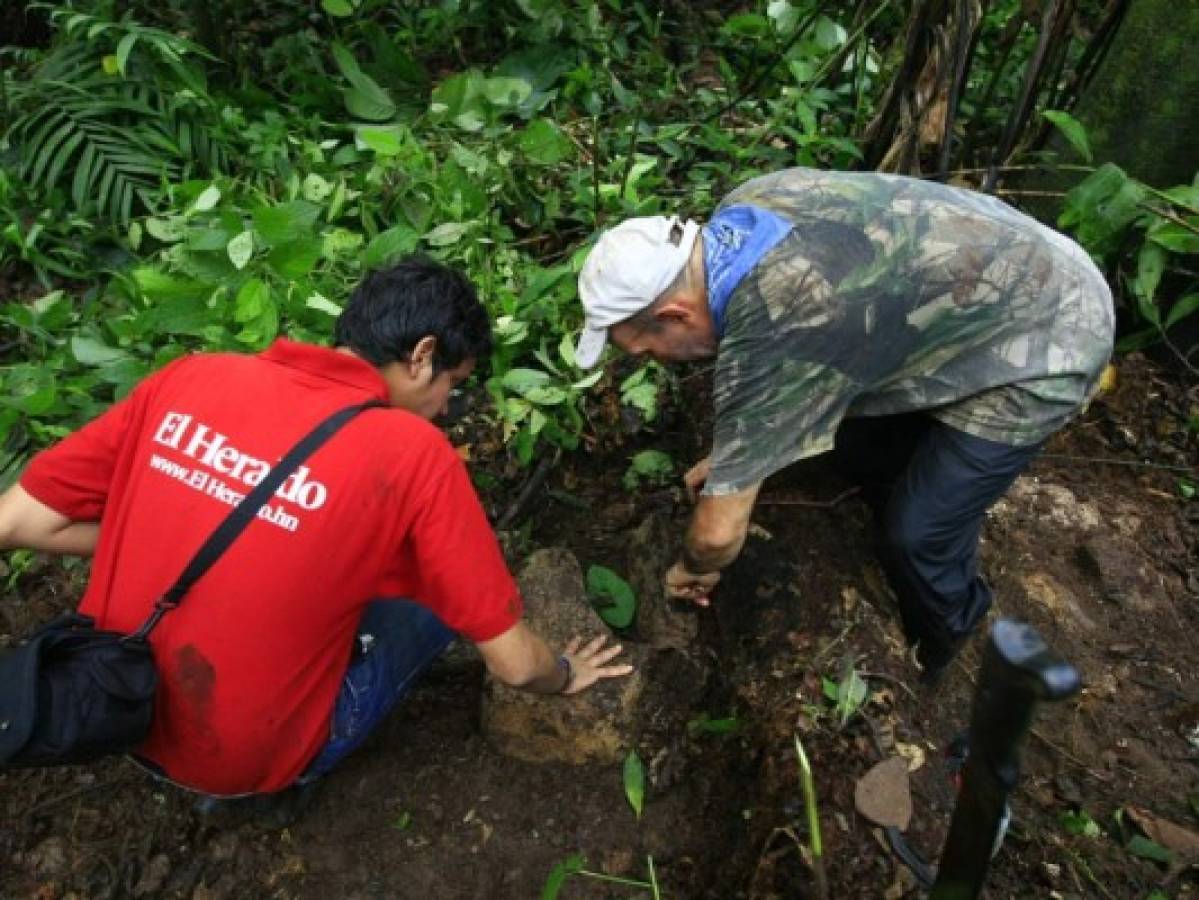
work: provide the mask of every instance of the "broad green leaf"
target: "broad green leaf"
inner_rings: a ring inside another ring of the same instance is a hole
[[[334,41],[332,48],[335,61],[342,73],[350,83],[351,87],[342,92],[348,111],[353,115],[369,121],[385,121],[393,117],[396,112],[395,103],[384,89],[361,69],[350,51],[342,44]]]
[[[137,317],[137,323],[147,333],[156,337],[161,334],[173,334],[203,336],[212,324],[210,311],[200,298],[181,295],[167,297]],[[206,287],[204,293],[209,293]]]
[[[343,309],[335,303],[322,295],[314,292],[305,302],[305,307],[317,310],[331,316],[336,317],[342,313]]]
[[[310,173],[304,179],[301,186],[301,194],[305,200],[315,203],[321,203],[332,193],[333,187],[327,180],[315,173]]]
[[[353,15],[353,8],[347,0],[322,0],[322,7],[327,14],[339,18],[345,18]]]
[[[325,233],[322,238],[322,255],[328,258],[343,256],[356,253],[362,246],[364,242],[364,236],[359,232],[341,228],[336,228]]]
[[[1135,835],[1126,846],[1127,851],[1137,857],[1169,865],[1173,860],[1173,855],[1169,849],[1142,835]]]
[[[121,66],[116,54],[102,56],[101,65],[104,73],[110,76],[114,76],[121,73]]]
[[[173,243],[182,239],[186,233],[186,220],[180,216],[171,216],[163,218],[152,217],[145,220],[145,231],[159,241],[165,243]]]
[[[553,165],[573,156],[574,146],[557,125],[545,117],[534,120],[518,134],[517,143],[523,153],[531,162],[541,165]]]
[[[532,85],[522,78],[515,77],[493,76],[485,80],[483,88],[484,95],[491,104],[498,107],[517,107],[532,94]]]
[[[1167,249],[1176,253],[1199,253],[1199,217],[1195,217],[1193,228],[1188,228],[1178,223],[1161,220],[1148,232],[1149,239]]]
[[[798,25],[801,11],[787,0],[770,0],[767,6],[767,15],[774,24],[775,29],[781,37],[790,36]]]
[[[195,280],[172,276],[151,267],[141,267],[133,271],[132,276],[142,293],[147,297],[153,300],[177,299],[198,300],[207,296],[211,289],[209,285]]]
[[[416,231],[406,225],[398,225],[378,234],[367,246],[363,254],[363,265],[367,270],[385,267],[398,257],[412,252],[418,245],[420,236]]]
[[[1192,185],[1184,185],[1168,189],[1162,192],[1176,204],[1192,212],[1199,213],[1199,183]]]
[[[254,209],[252,215],[255,229],[260,237],[269,245],[283,244],[311,235],[321,212],[320,207],[303,200],[297,200],[275,206],[261,206]]]
[[[435,116],[448,118],[458,127],[468,131],[477,131],[483,128],[486,123],[486,100],[484,94],[484,79],[482,73],[475,69],[456,74],[442,82],[433,90],[430,105],[430,112]]]
[[[225,250],[235,234],[222,228],[211,226],[206,227],[189,229],[186,242],[188,249],[199,252],[209,252]]]
[[[556,864],[551,871],[543,887],[540,900],[557,900],[561,888],[568,877],[582,870],[585,864],[585,858],[579,854],[573,854],[565,860]]]
[[[663,483],[671,477],[674,471],[674,463],[669,454],[658,450],[649,449],[638,453],[632,457],[630,466],[625,476],[624,481],[626,488],[635,489],[643,478],[657,485]]]
[[[468,230],[468,224],[461,222],[446,222],[439,225],[426,234],[424,238],[426,242],[435,247],[449,246],[461,240]]]
[[[31,416],[40,416],[48,412],[54,407],[58,394],[56,380],[53,373],[44,367],[30,366],[15,366],[8,370],[4,379],[4,391],[0,393],[0,406],[12,408]]]
[[[399,154],[403,147],[403,139],[407,130],[402,126],[397,125],[379,126],[364,126],[358,127],[355,131],[355,140],[357,148],[371,150],[380,156],[394,156]]]
[[[1074,148],[1088,163],[1092,162],[1093,157],[1085,127],[1074,117],[1065,112],[1053,110],[1046,110],[1041,114],[1058,129]]]
[[[636,599],[630,584],[612,570],[603,566],[593,565],[588,569],[586,581],[587,593],[597,604],[597,613],[611,626],[617,628],[627,628],[633,621],[636,610]]]
[[[252,256],[254,247],[253,235],[250,230],[246,230],[232,238],[226,246],[228,257],[237,270],[243,269]]]
[[[71,353],[80,364],[90,366],[98,366],[108,364],[127,359],[129,355],[125,350],[108,346],[93,338],[78,334],[73,336],[70,341]]]
[[[645,774],[643,765],[635,750],[627,755],[623,768],[623,780],[626,797],[638,820],[641,816],[644,802],[645,784]]]
[[[324,243],[320,238],[308,237],[275,246],[267,256],[268,264],[287,279],[298,279],[308,274],[320,259]]]
[[[769,20],[760,15],[749,13],[741,13],[732,16],[724,22],[723,29],[726,33],[739,37],[761,38],[767,36],[770,30]]]
[[[1193,293],[1178,299],[1171,307],[1167,316],[1164,327],[1169,328],[1193,314],[1199,309],[1199,293]]]
[[[815,26],[815,43],[823,50],[829,51],[837,49],[845,44],[848,34],[845,28],[827,16],[820,16]]]
[[[1166,252],[1160,247],[1150,243],[1146,243],[1142,245],[1138,260],[1138,269],[1136,279],[1137,294],[1151,305],[1165,268],[1166,258]],[[1159,320],[1155,309],[1152,316],[1146,315],[1149,320],[1155,322]],[[1143,315],[1146,310],[1142,309]]]
[[[262,315],[270,301],[270,291],[268,285],[259,278],[250,278],[242,285],[235,300],[234,313],[235,320],[241,323],[252,321]]]
[[[196,199],[188,211],[192,213],[209,211],[214,208],[220,200],[221,192],[219,188],[215,185],[209,185]]]

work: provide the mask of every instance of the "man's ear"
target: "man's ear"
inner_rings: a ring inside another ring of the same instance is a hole
[[[425,335],[415,344],[409,356],[408,364],[411,373],[415,378],[424,368],[432,371],[436,349],[436,338],[431,335]]]
[[[677,294],[664,300],[653,312],[654,319],[660,324],[670,324],[687,321],[694,315],[690,305],[682,295]]]

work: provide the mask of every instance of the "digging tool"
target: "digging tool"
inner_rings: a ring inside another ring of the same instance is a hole
[[[1065,700],[1082,687],[1078,670],[1052,651],[1032,626],[1003,618],[993,627],[982,663],[972,711],[969,753],[962,772],[962,784],[930,900],[969,900],[978,896],[1005,823],[1008,796],[1017,783],[1019,768],[1019,752],[1038,702]]]

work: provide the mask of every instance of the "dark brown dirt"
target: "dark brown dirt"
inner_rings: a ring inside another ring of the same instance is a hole
[[[702,619],[699,655],[711,657],[715,676],[688,716],[737,717],[733,733],[646,731],[636,748],[653,775],[639,822],[623,797],[620,768],[531,765],[500,757],[488,747],[477,725],[482,668],[467,654],[440,668],[362,751],[331,776],[299,824],[283,830],[213,823],[194,813],[186,793],[154,784],[122,760],[84,768],[0,774],[0,897],[367,898],[537,898],[554,865],[580,852],[593,872],[644,881],[651,855],[663,896],[681,898],[814,897],[792,734],[799,733],[814,766],[832,897],[898,897],[919,895],[853,805],[854,781],[886,754],[913,756],[911,845],[935,861],[955,798],[945,762],[947,744],[965,727],[984,635],[967,644],[947,682],[936,692],[919,687],[884,584],[872,558],[867,510],[817,460],[780,474],[765,487],[750,542]],[[1028,745],[1012,830],[992,869],[988,897],[1191,897],[1199,892],[1194,871],[1137,859],[1124,846],[1136,830],[1119,811],[1129,803],[1199,832],[1199,693],[1194,632],[1199,625],[1199,502],[1180,497],[1177,471],[1127,463],[1195,467],[1194,401],[1135,357],[1124,362],[1120,387],[1053,443],[989,519],[983,551],[999,614],[1028,620],[1082,672],[1087,687],[1079,697],[1041,711]],[[670,510],[682,529],[687,505],[673,487],[630,494],[619,485],[629,455],[649,445],[672,452],[681,465],[701,454],[702,415],[675,417],[628,439],[626,446],[571,458],[551,476],[529,525],[512,536],[514,557],[536,546],[566,543],[583,563],[628,567],[627,535],[650,508]],[[20,576],[0,604],[0,637],[22,633],[74,597],[81,577],[54,565]],[[841,728],[822,694],[821,677],[838,678],[847,658],[870,687],[862,710]],[[651,670],[650,706],[693,698],[691,664],[665,655]],[[562,889],[562,898],[650,896],[644,889],[575,876]],[[1071,835],[1059,817],[1082,809],[1100,826],[1099,836]],[[498,513],[516,491],[487,487]],[[487,440],[475,439],[475,462],[489,468]],[[683,393],[699,404],[704,392],[692,381]]]

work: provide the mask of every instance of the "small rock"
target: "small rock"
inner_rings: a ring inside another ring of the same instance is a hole
[[[642,672],[648,653],[647,648],[626,644],[620,659],[634,666],[634,671],[626,677],[605,680],[579,694],[566,697],[545,697],[507,687],[489,676],[482,706],[482,730],[501,753],[529,762],[552,761],[580,765],[591,762],[613,763],[622,760],[633,740],[644,679]],[[609,630],[587,601],[582,574],[577,559],[566,549],[548,549],[532,553],[519,577],[528,625],[556,651],[575,635],[588,639]]]

